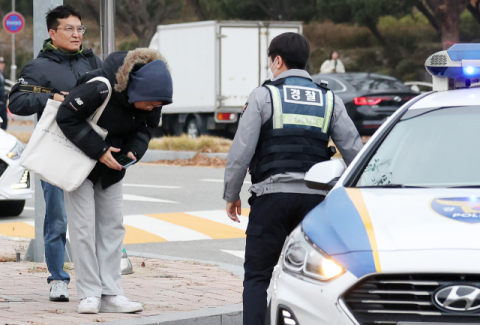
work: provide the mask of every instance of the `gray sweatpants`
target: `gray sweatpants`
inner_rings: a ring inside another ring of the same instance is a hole
[[[65,202],[71,246],[74,264],[77,290],[79,300],[91,296],[101,297],[101,295],[123,295],[121,284],[121,270],[120,266],[123,240],[125,233],[125,229],[123,225],[123,204],[122,181],[103,190],[99,180],[95,185],[87,178],[79,188],[71,192],[65,192]]]

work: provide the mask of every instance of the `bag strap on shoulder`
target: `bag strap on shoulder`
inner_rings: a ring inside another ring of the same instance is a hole
[[[86,56],[87,59],[93,71],[94,70],[98,69],[98,67],[95,56],[93,55],[89,56]]]
[[[103,82],[107,85],[108,89],[108,94],[106,98],[100,107],[93,113],[91,117],[91,121],[95,124],[97,124],[101,116],[111,97],[112,92],[112,88],[110,83],[108,79],[104,77],[96,77],[91,79],[87,82],[87,83],[95,81],[99,81]]]

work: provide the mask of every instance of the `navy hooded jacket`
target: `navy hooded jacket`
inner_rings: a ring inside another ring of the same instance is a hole
[[[79,81],[79,86],[71,90],[60,107],[57,116],[57,122],[67,138],[91,158],[97,160],[107,151],[110,146],[121,149],[121,154],[132,152],[139,161],[146,152],[154,130],[159,125],[161,114],[161,107],[148,111],[138,109],[129,101],[128,90],[132,75],[143,67],[157,60],[164,61],[163,57],[157,51],[148,49],[138,49],[131,51],[114,52],[107,57],[102,68],[92,71]],[[107,96],[108,88],[102,81],[86,82],[96,76],[102,76],[108,79],[113,88],[112,95],[105,109],[98,122],[99,126],[107,130],[108,134],[105,141],[96,133],[86,121],[104,101]],[[116,171],[99,162],[88,177],[94,184],[101,178],[102,188],[106,188],[120,181],[124,176],[126,170]],[[168,68],[163,70],[163,74],[151,75],[148,81],[153,91],[168,95],[164,92],[163,85],[157,82],[157,79],[171,79]]]

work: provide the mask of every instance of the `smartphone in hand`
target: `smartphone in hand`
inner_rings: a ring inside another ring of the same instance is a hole
[[[125,155],[121,154],[119,156],[115,157],[115,160],[125,169],[130,166],[134,164],[137,161]]]

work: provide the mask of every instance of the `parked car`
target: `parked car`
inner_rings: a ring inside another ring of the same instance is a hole
[[[19,165],[19,159],[21,154],[24,149],[24,145],[13,136],[0,129],[0,216],[17,216],[21,214],[25,205],[25,200],[32,198],[32,190],[30,182],[30,172]],[[0,126],[3,122],[0,117]]]
[[[319,83],[323,80],[328,82],[328,87],[343,100],[348,113],[361,135],[372,135],[388,117],[409,100],[418,95],[419,93],[413,91],[396,78],[378,74],[368,73],[347,73],[343,74],[319,74],[312,76],[314,81]]]
[[[404,83],[404,85],[408,87],[413,91],[419,93],[423,93],[427,92],[432,91],[433,87],[433,84],[429,82],[417,81],[409,81]]]
[[[480,135],[480,88],[470,88],[426,93],[417,97],[398,110],[372,137],[345,172],[343,164],[339,159],[316,164],[304,178],[311,187],[331,189],[330,193],[322,203],[312,210],[287,239],[273,277],[271,308],[271,324],[311,325],[315,324],[356,325],[391,324],[480,324],[480,175],[478,167],[480,151],[476,149]]]

